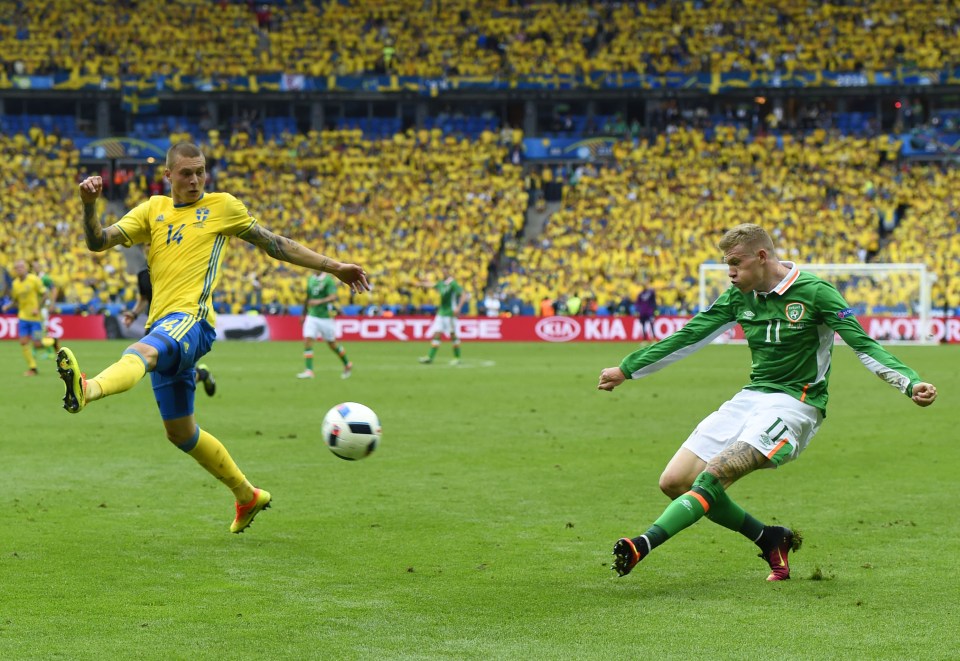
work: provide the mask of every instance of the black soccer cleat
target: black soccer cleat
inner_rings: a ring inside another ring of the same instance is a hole
[[[638,548],[630,538],[621,538],[614,544],[613,553],[615,559],[611,568],[621,577],[626,576],[649,552]]]

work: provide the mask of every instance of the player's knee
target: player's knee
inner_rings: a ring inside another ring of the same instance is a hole
[[[196,434],[196,429],[188,434],[186,430],[176,429],[177,430],[167,429],[166,434],[167,439],[173,444],[178,447],[180,447],[192,440]]]
[[[692,481],[688,475],[675,471],[668,470],[664,471],[660,477],[659,484],[661,491],[671,499],[674,499],[689,491],[692,485]]]

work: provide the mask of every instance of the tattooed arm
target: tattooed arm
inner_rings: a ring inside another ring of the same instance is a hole
[[[83,221],[85,240],[88,249],[97,252],[101,252],[122,243],[124,238],[120,231],[114,226],[103,228],[96,213],[96,203],[102,191],[102,178],[98,176],[91,176],[83,180],[79,185],[80,195],[83,206]]]
[[[275,259],[319,271],[330,273],[351,287],[354,292],[359,293],[370,289],[364,269],[357,265],[340,262],[315,252],[291,239],[276,234],[258,225],[254,225],[250,230],[240,235],[240,238],[256,246]]]

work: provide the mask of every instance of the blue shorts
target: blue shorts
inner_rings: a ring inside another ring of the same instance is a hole
[[[162,419],[169,420],[189,416],[194,413],[194,399],[196,386],[194,365],[211,349],[216,337],[215,331],[209,323],[184,313],[174,313],[154,322],[150,331],[140,342],[156,348],[159,354],[157,364],[150,378]]]
[[[20,319],[18,322],[18,338],[28,337],[36,341],[42,339],[43,333],[43,326],[41,321],[29,321]]]

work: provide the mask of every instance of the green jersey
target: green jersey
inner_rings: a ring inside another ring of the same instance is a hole
[[[337,286],[333,277],[326,273],[309,275],[307,285],[307,299],[318,299],[325,298],[334,294]],[[319,318],[330,318],[334,316],[334,304],[332,301],[318,305],[307,305],[307,315]]]
[[[459,310],[461,301],[460,297],[464,290],[460,286],[454,279],[450,278],[436,284],[434,287],[440,294],[441,300],[439,308],[437,312],[438,316],[454,316]]]
[[[733,286],[722,294],[712,306],[694,316],[683,328],[657,343],[628,355],[619,365],[628,378],[642,378],[698,350],[736,324],[740,323],[751,351],[752,365],[748,390],[786,393],[821,410],[825,416],[835,332],[851,347],[866,368],[908,396],[920,379],[917,373],[902,363],[867,334],[856,319],[854,312],[834,286],[786,261],[791,269],[785,278],[769,293],[742,292]]]

